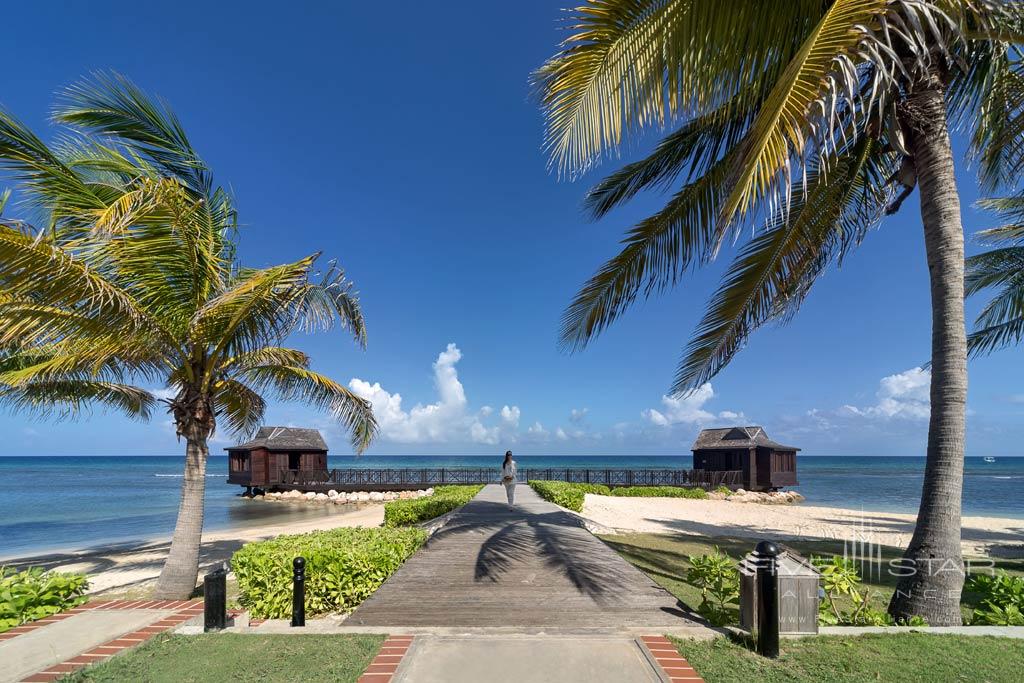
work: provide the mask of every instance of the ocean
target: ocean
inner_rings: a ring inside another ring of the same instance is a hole
[[[172,532],[178,504],[183,458],[179,456],[29,457],[0,457],[0,560],[60,549],[78,549],[104,544],[165,537]],[[808,498],[806,504],[887,512],[916,512],[925,459],[916,457],[856,457],[800,455],[798,459],[798,491]],[[226,484],[227,457],[211,456],[208,468],[205,526],[207,530],[247,527],[344,512],[344,506],[304,506],[263,504],[239,498],[240,487]],[[980,458],[968,458],[965,466],[964,515],[1024,518],[1024,458],[1005,457],[988,464]],[[519,467],[662,468],[690,468],[691,456],[518,456]],[[461,467],[500,466],[500,457],[414,456],[330,456],[329,467]]]

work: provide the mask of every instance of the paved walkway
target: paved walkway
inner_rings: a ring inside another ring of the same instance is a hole
[[[458,512],[431,539],[345,621],[346,625],[400,627],[487,627],[650,628],[654,634],[669,628],[694,626],[673,596],[587,531],[576,517],[537,496],[527,485],[517,486],[517,507],[509,511],[502,486],[490,485]]]
[[[195,617],[202,613],[202,601],[124,601],[95,601],[61,614],[27,624],[0,634],[0,683],[20,681],[39,683],[55,680],[86,665],[101,661]]]

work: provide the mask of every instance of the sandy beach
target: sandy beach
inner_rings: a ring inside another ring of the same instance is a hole
[[[616,531],[739,537],[748,538],[858,540],[902,548],[908,545],[917,515],[800,505],[768,505],[717,500],[694,500],[671,498],[627,498],[587,495],[582,515],[599,525]],[[1024,557],[1024,519],[968,516],[962,520],[962,546],[965,554],[1007,557]]]
[[[141,543],[126,543],[91,548],[76,552],[54,553],[6,561],[9,566],[18,567],[39,566],[60,571],[82,572],[89,575],[90,594],[145,592],[158,576],[169,547],[169,537]],[[361,507],[347,513],[266,525],[260,527],[204,532],[200,558],[200,576],[222,562],[228,561],[233,553],[245,543],[286,534],[293,534],[342,527],[374,527],[383,524],[384,506],[375,504]]]

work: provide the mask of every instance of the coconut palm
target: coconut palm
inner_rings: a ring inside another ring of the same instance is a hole
[[[999,247],[966,259],[966,291],[969,296],[991,289],[997,289],[995,296],[988,302],[976,318],[974,331],[968,336],[968,347],[970,355],[981,355],[1024,342],[1024,194],[1010,197],[982,200],[980,205],[998,212],[1008,220],[1006,224],[980,233],[982,242]]]
[[[316,274],[317,254],[264,269],[242,268],[235,259],[236,211],[230,195],[217,185],[172,112],[119,75],[99,76],[66,90],[56,109],[55,120],[67,128],[59,142],[49,147],[8,113],[0,113],[0,161],[11,174],[40,228],[8,220],[0,227],[0,400],[11,408],[58,419],[75,417],[95,406],[114,409],[137,419],[149,419],[159,401],[148,388],[163,384],[171,397],[163,399],[178,434],[186,443],[181,501],[171,547],[156,588],[159,598],[187,598],[196,586],[201,535],[208,442],[217,427],[238,435],[252,433],[264,417],[266,395],[305,402],[332,413],[350,433],[354,450],[362,451],[374,437],[376,426],[370,405],[330,378],[311,370],[307,354],[282,345],[293,331],[325,330],[339,324],[363,347],[367,337],[357,295],[338,267]]]
[[[934,624],[960,623],[959,598],[963,580],[959,537],[967,380],[963,293],[963,237],[949,128],[960,124],[971,133],[983,178],[997,185],[1009,170],[1013,149],[1000,127],[1021,100],[1011,93],[1021,67],[1015,42],[1022,37],[1019,7],[994,0],[770,0],[724,4],[713,0],[590,0],[570,18],[570,34],[559,52],[537,71],[534,82],[546,117],[546,148],[559,172],[576,177],[652,128],[674,127],[647,156],[607,176],[586,195],[585,208],[597,219],[646,189],[673,190],[664,207],[629,230],[619,252],[584,285],[564,314],[560,340],[570,350],[581,349],[639,299],[677,285],[688,270],[713,260],[725,243],[749,235],[713,297],[678,367],[671,391],[680,395],[701,386],[725,366],[759,326],[794,314],[818,275],[857,246],[884,213],[894,213],[916,185],[931,281],[933,323],[931,409],[925,478],[917,525],[889,612],[898,617],[921,615]]]

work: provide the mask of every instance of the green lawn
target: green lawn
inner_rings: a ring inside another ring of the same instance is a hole
[[[699,591],[682,580],[689,566],[687,556],[711,553],[715,546],[734,559],[738,559],[752,550],[756,543],[755,539],[653,534],[624,534],[600,537],[605,542],[685,604],[694,609],[700,602]],[[902,549],[883,547],[881,566],[868,562],[863,576],[864,586],[872,591],[874,605],[884,609],[895,587],[896,579],[883,570],[887,561],[901,557]],[[827,541],[805,542],[788,540],[786,544],[805,556],[843,553],[843,542]],[[1024,560],[996,560],[996,566],[1012,574],[1024,575]],[[965,617],[976,604],[976,596],[968,591],[963,594],[962,607]],[[738,613],[734,613],[734,620],[738,623]]]
[[[285,681],[354,683],[376,655],[384,639],[384,635],[272,635],[208,634],[199,636],[162,635],[154,638],[142,646],[75,673],[63,680],[79,682],[98,681],[145,683],[181,683],[223,681]]]
[[[1024,660],[1024,640],[976,636],[958,636],[919,633],[898,635],[830,636],[783,640],[781,656],[775,660],[768,660],[752,652],[742,645],[724,638],[708,641],[683,640],[673,639],[680,652],[708,683],[801,683],[862,683],[870,681],[901,683],[971,682],[1014,683],[1021,680],[1021,664]]]

